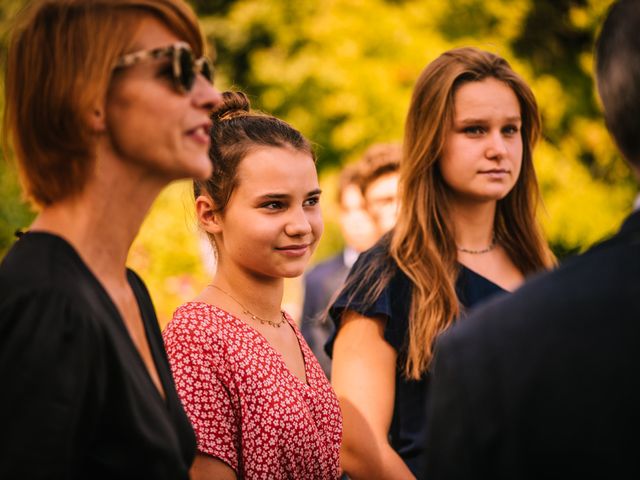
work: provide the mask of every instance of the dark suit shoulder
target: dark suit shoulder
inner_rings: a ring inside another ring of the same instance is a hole
[[[428,441],[430,478],[443,478],[433,472],[448,471],[447,478],[471,478],[470,472],[485,472],[481,478],[547,478],[549,472],[563,472],[558,478],[618,478],[617,470],[637,468],[635,457],[637,431],[640,426],[635,392],[640,391],[640,365],[637,360],[637,346],[640,342],[640,252],[638,216],[634,214],[618,235],[583,254],[565,262],[556,270],[536,276],[511,295],[490,300],[439,337],[435,348],[429,414],[432,423]],[[464,474],[451,474],[452,465]]]
[[[573,322],[582,323],[585,319],[602,316],[615,317],[626,316],[626,312],[637,311],[640,299],[637,287],[640,276],[640,238],[636,239],[628,233],[624,235],[618,235],[583,254],[568,260],[555,270],[537,275],[509,296],[500,297],[478,308],[466,319],[460,321],[446,336],[474,336],[483,331],[494,330],[514,334],[516,327],[525,330],[538,328],[544,323],[557,324],[561,319],[564,324]]]

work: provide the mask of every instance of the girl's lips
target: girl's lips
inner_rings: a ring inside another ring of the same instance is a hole
[[[501,169],[494,169],[490,170],[480,171],[479,173],[488,177],[497,179],[502,178],[510,174],[511,173],[507,170]]]
[[[288,256],[302,256],[307,253],[309,248],[309,244],[302,245],[289,245],[282,247],[277,247],[276,250]]]

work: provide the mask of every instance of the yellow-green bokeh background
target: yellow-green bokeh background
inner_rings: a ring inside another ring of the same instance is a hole
[[[543,118],[544,137],[534,156],[544,202],[541,220],[553,249],[563,259],[612,234],[630,210],[638,185],[605,130],[592,80],[593,41],[610,0],[316,0],[192,0],[218,66],[217,83],[220,89],[242,89],[249,94],[254,106],[281,117],[300,129],[317,146],[326,230],[313,263],[341,248],[333,201],[336,175],[341,165],[356,159],[371,142],[400,140],[413,83],[426,64],[449,47],[469,45],[502,54],[531,85],[538,100]],[[177,306],[207,284],[210,273],[203,261],[206,243],[201,241],[194,221],[189,181],[172,183],[156,201],[131,250],[130,265],[141,274],[149,287],[163,326]],[[14,229],[27,227],[34,214],[21,201],[16,174],[6,161],[0,161],[0,257],[11,244]],[[1,0],[0,23],[6,45],[6,27],[24,0]],[[298,313],[301,292],[299,279],[287,282],[285,304],[295,317]]]

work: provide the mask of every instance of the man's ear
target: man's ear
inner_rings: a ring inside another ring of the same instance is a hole
[[[213,234],[220,233],[222,230],[221,214],[216,211],[214,201],[207,195],[199,195],[195,201],[195,207],[196,213],[200,226],[207,232]]]

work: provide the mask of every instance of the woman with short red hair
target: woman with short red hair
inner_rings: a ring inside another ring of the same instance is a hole
[[[152,302],[142,280],[126,266],[127,253],[153,200],[169,181],[188,177],[204,179],[212,173],[208,156],[210,111],[221,99],[211,83],[212,68],[203,54],[203,42],[194,13],[182,0],[44,0],[31,2],[20,14],[11,36],[6,69],[5,134],[14,149],[25,193],[39,212],[34,222],[12,247],[0,266],[0,375],[3,391],[0,407],[0,478],[157,479],[186,479],[195,453],[195,438],[175,391]]]

